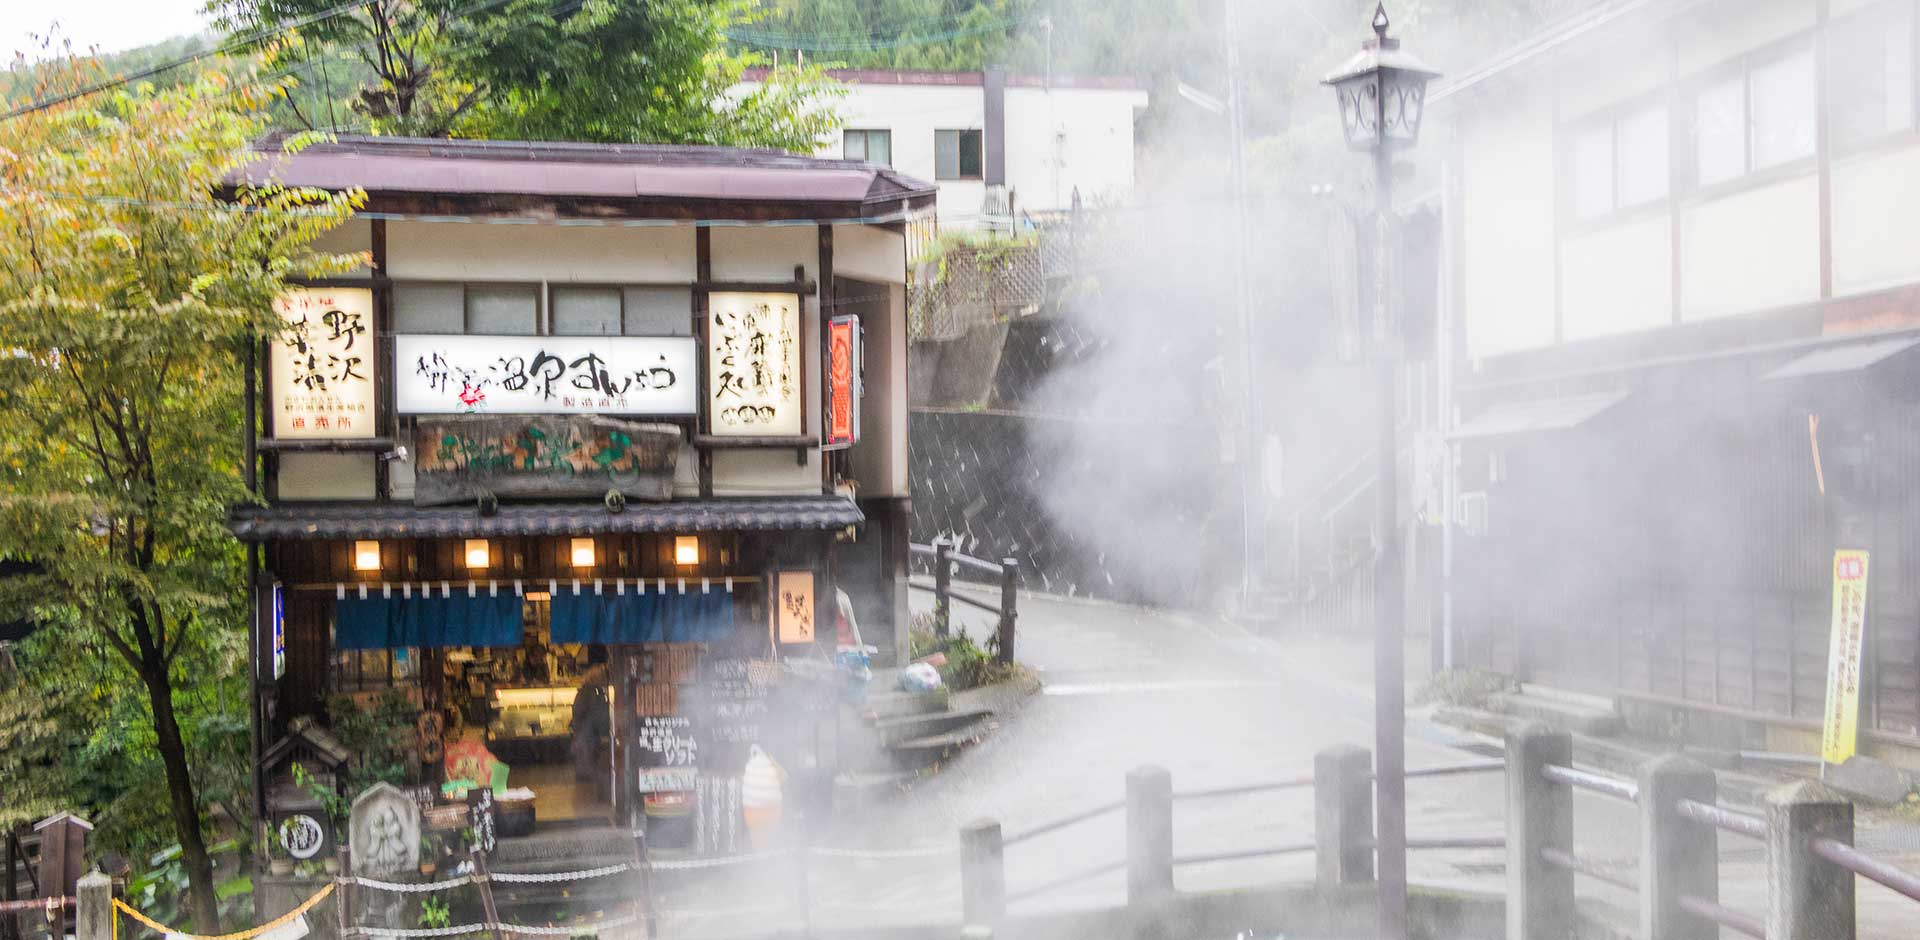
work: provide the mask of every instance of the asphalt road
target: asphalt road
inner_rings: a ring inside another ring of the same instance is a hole
[[[972,820],[997,819],[1010,839],[1053,821],[1123,800],[1126,773],[1149,763],[1169,770],[1175,794],[1311,776],[1314,752],[1344,742],[1372,749],[1371,654],[1363,639],[1289,639],[1283,644],[1255,637],[1228,624],[1137,609],[1022,595],[1020,657],[1045,678],[1044,691],[1007,715],[994,735],[915,786],[813,840],[839,851],[775,859],[663,882],[663,937],[748,935],[805,922],[825,936],[835,928],[884,924],[953,924],[960,918],[957,831]],[[1122,815],[1111,812],[1007,846],[1007,888],[1016,912],[1104,906],[1124,901]],[[1311,843],[1312,793],[1304,789],[1175,802],[1174,854],[1182,857]],[[1498,773],[1409,781],[1409,834],[1413,837],[1502,836],[1504,788]],[[1583,793],[1576,798],[1576,841],[1584,855],[1633,866],[1639,822],[1635,808]],[[1179,866],[1175,886],[1188,892],[1313,878],[1310,852],[1277,857]],[[1503,850],[1416,851],[1408,865],[1413,882],[1499,892],[1506,885]],[[1721,838],[1723,902],[1755,914],[1762,910],[1766,877],[1758,845],[1727,834]],[[1469,748],[1488,739],[1432,724],[1416,709],[1408,725],[1407,766],[1416,768],[1485,760]],[[1860,887],[1861,937],[1899,937],[1918,909],[1870,884]],[[1632,896],[1582,877],[1582,897],[1630,906]],[[1423,644],[1409,647],[1410,687],[1422,681]]]

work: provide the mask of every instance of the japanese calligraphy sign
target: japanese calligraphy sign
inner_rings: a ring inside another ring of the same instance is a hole
[[[803,393],[800,300],[798,294],[718,292],[709,295],[708,359],[709,432],[717,436],[797,436],[803,433],[802,397]]]
[[[1855,754],[1858,731],[1858,713],[1865,612],[1868,594],[1868,552],[1859,550],[1839,550],[1834,553],[1833,596],[1829,659],[1822,745],[1822,760],[1830,764],[1842,763]]]
[[[635,734],[635,745],[638,759],[643,767],[692,767],[698,762],[698,741],[693,731],[690,719],[684,716],[642,717]]]
[[[692,415],[697,409],[695,340],[689,337],[531,337],[436,335],[400,335],[395,337],[395,402],[399,414],[581,414]]]
[[[810,571],[779,571],[775,577],[775,602],[776,634],[780,644],[804,644],[814,642],[815,623],[814,573]]]
[[[426,506],[471,501],[484,492],[503,497],[602,496],[613,489],[632,499],[669,500],[683,435],[677,425],[635,422],[594,416],[500,416],[461,416],[419,421],[416,431],[415,504]]]
[[[838,316],[830,319],[827,331],[827,399],[825,411],[825,439],[822,445],[827,449],[847,448],[858,441],[860,430],[860,400],[862,393],[862,341],[860,321],[856,316]]]
[[[274,302],[289,328],[274,339],[271,355],[270,401],[273,437],[280,439],[361,439],[374,437],[376,362],[372,290],[365,288],[293,288]]]

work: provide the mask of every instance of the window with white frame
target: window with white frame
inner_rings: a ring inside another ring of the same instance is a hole
[[[1828,90],[1830,133],[1834,147],[1845,148],[1915,128],[1914,9],[1911,0],[1880,4],[1834,22],[1830,28],[1828,54]]]
[[[1704,187],[1724,182],[1749,173],[1812,156],[1815,152],[1817,119],[1815,69],[1811,44],[1799,41],[1781,50],[1751,58],[1734,71],[1708,79],[1697,87],[1693,96],[1694,183]]]
[[[1575,219],[1590,220],[1616,211],[1656,202],[1669,195],[1669,114],[1665,103],[1659,102],[1622,110],[1587,122],[1574,131],[1569,145],[1570,199]]]
[[[983,139],[981,129],[967,130],[936,130],[935,149],[936,162],[935,169],[936,180],[977,180],[983,177]]]
[[[882,166],[891,166],[891,131],[883,129],[845,129],[843,133],[843,159],[858,160]]]

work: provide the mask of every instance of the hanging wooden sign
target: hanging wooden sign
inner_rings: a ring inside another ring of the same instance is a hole
[[[681,429],[674,425],[630,422],[596,417],[501,416],[464,416],[420,421],[416,431],[415,504],[425,506],[471,501],[484,492],[503,497],[602,496],[613,489],[630,498],[656,501],[670,499],[682,438]]]

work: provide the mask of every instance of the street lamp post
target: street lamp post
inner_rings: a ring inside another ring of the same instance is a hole
[[[1412,147],[1418,138],[1427,83],[1439,75],[1401,48],[1398,40],[1387,36],[1389,21],[1382,2],[1371,20],[1375,36],[1323,81],[1337,92],[1344,134],[1351,149],[1372,153],[1375,173],[1377,250],[1372,319],[1367,346],[1374,360],[1377,384],[1377,455],[1374,592],[1374,643],[1376,762],[1376,862],[1378,886],[1378,933],[1383,940],[1405,940],[1407,933],[1406,821],[1404,739],[1404,589],[1398,531],[1396,461],[1396,403],[1401,334],[1390,299],[1392,153]]]

